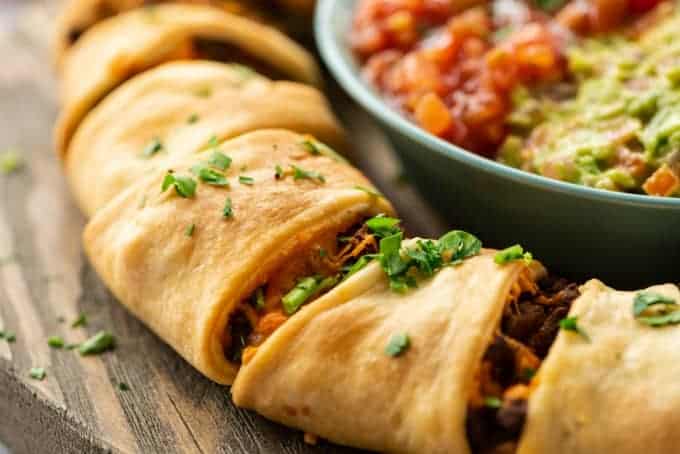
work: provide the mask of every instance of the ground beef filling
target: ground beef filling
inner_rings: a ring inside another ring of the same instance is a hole
[[[521,434],[525,422],[531,379],[547,354],[559,331],[559,322],[567,316],[571,304],[579,295],[577,284],[556,277],[548,277],[541,280],[535,285],[523,285],[519,297],[506,305],[500,327],[484,355],[478,374],[478,392],[474,393],[469,403],[466,423],[467,437],[474,453],[515,453],[515,443]]]
[[[225,357],[234,363],[247,363],[258,347],[279,327],[290,317],[284,311],[282,301],[284,296],[293,289],[301,278],[313,275],[324,277],[338,276],[338,283],[350,267],[364,255],[377,253],[379,243],[363,222],[332,238],[316,243],[306,249],[305,253],[286,263],[283,268],[273,273],[265,285],[259,287],[252,296],[241,302],[230,318],[223,342]],[[305,305],[331,289],[324,288],[311,295]]]

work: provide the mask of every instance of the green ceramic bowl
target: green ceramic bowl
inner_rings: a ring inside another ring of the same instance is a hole
[[[519,242],[553,270],[580,279],[597,277],[610,284],[629,288],[669,281],[680,282],[680,199],[654,197],[605,191],[552,180],[512,168],[481,157],[431,135],[410,122],[383,102],[379,94],[361,78],[358,65],[348,45],[352,13],[357,0],[318,0],[315,22],[316,39],[321,53],[331,72],[352,98],[372,114],[383,127],[404,165],[404,169],[420,190],[454,226],[476,233],[487,246],[504,247]]]

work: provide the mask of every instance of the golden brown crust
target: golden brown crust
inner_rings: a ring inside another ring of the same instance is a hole
[[[270,128],[283,128],[312,135],[334,147],[343,148],[344,132],[332,113],[323,95],[314,88],[293,82],[273,82],[241,66],[201,61],[186,61],[167,64],[138,76],[127,82],[113,92],[85,118],[64,155],[66,175],[83,211],[90,216],[128,186],[149,172],[162,166],[179,155],[190,155],[204,148],[212,136],[221,141],[249,131]],[[151,157],[143,157],[143,150],[156,138],[163,148]]]
[[[211,7],[180,4],[164,4],[149,8],[141,8],[113,17],[95,25],[81,38],[65,58],[64,62],[60,93],[63,110],[56,126],[56,145],[59,152],[63,153],[83,118],[101,99],[122,82],[138,73],[164,62],[184,58],[183,48],[195,38],[203,38],[223,42],[236,47],[247,54],[295,80],[315,85],[321,82],[319,71],[312,57],[301,47],[281,33],[270,27]]]
[[[487,252],[456,267],[443,268],[436,276],[403,295],[390,290],[386,277],[378,263],[373,263],[319,299],[306,306],[265,341],[241,370],[231,391],[236,405],[253,409],[269,418],[340,443],[379,451],[413,453],[469,453],[465,432],[465,418],[468,393],[472,389],[474,371],[499,320],[509,291],[524,266],[521,261],[500,267],[493,262],[493,253]],[[397,359],[386,355],[384,350],[391,336],[403,332],[411,337],[411,348]]]
[[[244,135],[220,145],[220,149],[234,160],[228,173],[232,186],[227,189],[200,183],[194,198],[180,198],[171,188],[160,194],[161,183],[166,171],[161,169],[141,179],[97,213],[85,230],[84,241],[88,256],[100,275],[121,302],[206,376],[220,383],[231,383],[238,367],[225,359],[222,340],[229,316],[238,303],[265,282],[266,277],[306,243],[329,232],[340,232],[362,218],[382,212],[392,213],[392,207],[384,200],[357,189],[357,185],[370,187],[370,183],[355,169],[331,157],[311,154],[299,145],[303,136],[280,130],[264,130]],[[324,174],[326,182],[275,178],[275,164],[286,166],[292,164]],[[178,175],[187,174],[190,167],[208,158],[211,150],[198,154],[180,157],[170,165]],[[234,209],[233,218],[223,218],[222,211],[228,196]],[[252,186],[239,184],[237,176],[244,173],[255,179]],[[184,233],[190,224],[196,225],[191,238]]]

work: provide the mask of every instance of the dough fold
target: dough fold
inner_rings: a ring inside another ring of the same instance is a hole
[[[312,87],[285,81],[272,81],[239,64],[226,64],[203,61],[185,61],[169,63],[139,75],[116,89],[88,114],[77,131],[64,156],[66,173],[73,191],[83,211],[90,216],[127,187],[155,169],[161,168],[181,155],[190,155],[207,148],[211,139],[221,141],[258,129],[283,128],[313,136],[337,150],[344,149],[344,133],[322,94]]]
[[[90,28],[79,40],[64,59],[60,88],[60,94],[63,110],[58,120],[55,133],[57,150],[63,154],[76,129],[86,114],[112,90],[126,80],[137,74],[167,61],[197,57],[193,40],[202,39],[224,46],[224,60],[257,65],[259,71],[266,70],[270,73],[313,85],[319,85],[321,80],[318,67],[307,51],[276,29],[210,6],[182,4],[160,4],[152,7],[138,8],[103,21]]]
[[[264,130],[243,135],[219,145],[219,149],[233,160],[226,174],[230,181],[229,189],[199,182],[193,197],[182,198],[171,187],[161,193],[162,182],[170,167],[177,176],[187,176],[191,167],[210,158],[212,150],[182,157],[166,167],[150,174],[125,190],[96,214],[85,229],[84,243],[89,259],[118,300],[202,373],[217,382],[227,384],[233,381],[239,365],[226,360],[224,340],[230,317],[239,302],[248,297],[285,263],[306,252],[311,243],[325,236],[335,236],[363,219],[382,213],[393,213],[392,207],[385,200],[357,187],[372,188],[369,182],[355,169],[334,157],[323,154],[314,155],[300,145],[303,136],[282,130]],[[275,165],[286,167],[293,165],[310,172],[320,172],[325,178],[325,182],[311,179],[296,179],[291,175],[277,179]],[[233,213],[229,218],[223,215],[228,198]],[[252,177],[252,185],[239,182],[239,176]]]
[[[525,266],[521,260],[501,267],[494,262],[493,253],[489,251],[464,261],[460,266],[447,267],[404,295],[392,291],[380,266],[375,262],[302,310],[277,330],[258,350],[253,358],[242,367],[232,389],[233,398],[237,405],[253,409],[271,419],[339,443],[385,452],[406,453],[470,453],[465,430],[466,408],[476,369],[499,321],[509,292]],[[411,347],[401,356],[392,358],[384,350],[392,335],[407,332],[411,341]]]
[[[537,383],[529,401],[528,419],[518,450],[518,454],[566,453],[575,454],[609,453],[624,454],[662,454],[674,452],[680,443],[680,433],[676,430],[680,422],[680,388],[676,380],[680,373],[680,328],[673,326],[655,328],[642,324],[633,317],[632,307],[636,292],[616,291],[593,279],[581,287],[582,296],[575,301],[569,314],[578,318],[578,325],[590,339],[590,343],[574,332],[561,332],[535,379]],[[680,304],[680,292],[676,286],[669,284],[649,288],[645,290],[668,296]]]

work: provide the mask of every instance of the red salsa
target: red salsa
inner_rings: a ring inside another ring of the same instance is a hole
[[[565,53],[569,45],[577,38],[605,33],[627,24],[656,6],[659,0],[535,0],[527,2],[519,0],[464,0],[457,2],[442,0],[360,0],[355,14],[351,41],[354,50],[362,62],[365,76],[377,87],[388,101],[413,121],[431,133],[481,155],[495,157],[508,134],[507,118],[513,108],[512,91],[519,86],[557,85],[570,77]]]

